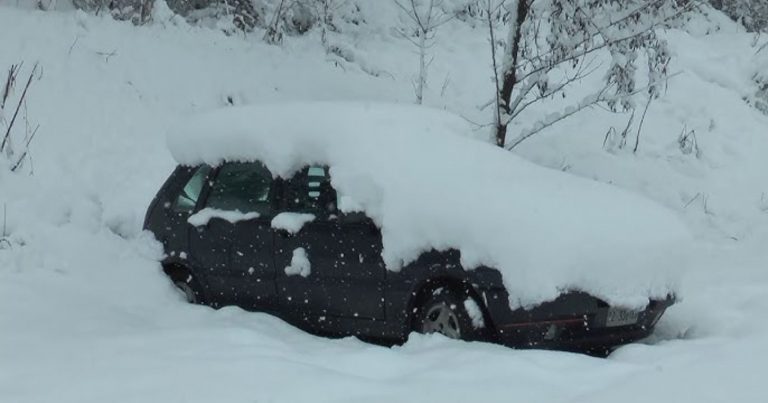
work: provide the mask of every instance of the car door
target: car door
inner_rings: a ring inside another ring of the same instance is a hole
[[[191,249],[195,251],[195,261],[203,267],[210,290],[210,298],[219,305],[236,305],[253,310],[272,310],[276,303],[275,274],[272,251],[273,235],[269,224],[274,206],[274,182],[270,172],[260,162],[226,163],[216,170],[204,195],[204,201],[190,221],[194,227],[190,232]]]
[[[315,219],[303,225],[298,232],[276,229],[275,242],[275,264],[277,271],[277,285],[282,309],[301,320],[328,315],[338,317],[364,319],[384,319],[384,283],[387,275],[381,258],[381,236],[375,226],[363,216],[347,217],[336,211],[336,194],[331,186],[327,168],[314,166],[306,168],[285,183],[280,213],[285,214],[313,214]],[[303,260],[308,261],[309,272],[297,273],[296,267]]]
[[[337,242],[342,253],[335,266],[322,273],[325,280],[329,296],[330,311],[334,314],[350,317],[381,320],[385,319],[385,288],[387,273],[381,254],[382,250],[381,232],[371,220],[362,213],[345,214],[339,213],[337,220],[337,229],[338,233]]]

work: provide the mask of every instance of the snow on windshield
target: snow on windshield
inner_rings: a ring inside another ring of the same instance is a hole
[[[358,103],[296,103],[229,108],[187,120],[168,134],[168,145],[177,162],[188,165],[204,163],[217,165],[224,161],[260,160],[277,176],[288,177],[308,163],[330,166],[331,183],[347,204],[368,214],[382,230],[383,258],[389,270],[399,270],[427,250],[459,249],[465,270],[484,265],[500,269],[513,307],[531,305],[552,299],[565,290],[584,290],[615,304],[636,308],[645,305],[650,297],[663,297],[674,290],[679,273],[684,267],[688,233],[675,215],[658,204],[614,187],[534,165],[508,152],[469,137],[473,127],[463,119],[443,111],[414,106]]]

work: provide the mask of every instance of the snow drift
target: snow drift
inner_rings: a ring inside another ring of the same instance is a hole
[[[379,225],[383,236],[383,258],[388,268],[396,271],[428,249],[460,249],[463,267],[470,269],[484,264],[501,270],[513,306],[525,306],[550,300],[566,289],[585,290],[614,304],[637,307],[645,305],[649,297],[663,297],[674,290],[676,274],[684,265],[680,251],[684,250],[689,234],[673,214],[651,202],[612,187],[531,164],[489,144],[469,138],[472,127],[460,117],[439,110],[403,105],[336,103],[299,103],[230,108],[187,120],[168,135],[169,150],[180,164],[219,164],[223,161],[262,160],[275,176],[287,177],[308,163],[329,165],[332,184],[339,193],[341,211],[363,210]]]

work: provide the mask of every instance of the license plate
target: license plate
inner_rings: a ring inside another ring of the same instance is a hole
[[[606,322],[606,326],[609,327],[625,326],[629,325],[636,324],[639,318],[639,312],[625,309],[621,308],[612,308],[614,307],[608,309]]]

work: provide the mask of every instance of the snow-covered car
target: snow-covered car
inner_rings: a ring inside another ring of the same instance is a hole
[[[465,120],[444,112],[421,107],[372,104],[308,103],[231,108],[190,119],[168,134],[169,149],[179,164],[149,206],[144,225],[166,248],[162,267],[189,301],[214,306],[236,305],[248,310],[269,312],[310,332],[334,336],[355,335],[365,339],[401,342],[412,332],[437,332],[456,339],[496,341],[510,346],[552,348],[598,352],[647,336],[675,297],[677,271],[684,263],[678,252],[687,240],[687,231],[667,209],[611,186],[537,166],[475,138]]]

